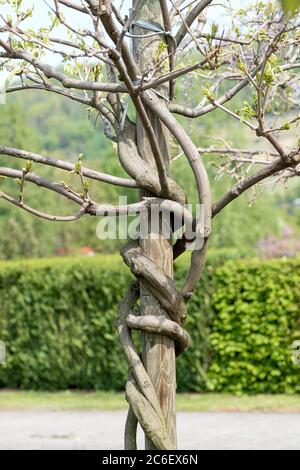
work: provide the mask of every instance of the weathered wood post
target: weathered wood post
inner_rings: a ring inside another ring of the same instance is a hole
[[[175,348],[174,341],[168,337],[158,334],[143,333],[143,362],[156,391],[162,410],[171,442],[175,448],[177,443],[176,428],[176,379]],[[173,277],[173,252],[171,240],[163,237],[161,233],[153,233],[150,229],[148,238],[142,241],[144,252],[169,276]],[[159,35],[146,38],[134,38],[133,43],[133,49],[135,58],[140,67],[142,73],[146,73],[157,61],[158,56],[163,49],[161,44],[165,42],[164,36]],[[136,22],[141,21],[164,29],[160,0],[143,0],[136,16]],[[155,131],[157,140],[164,158],[165,164],[169,172],[170,165],[169,142],[169,133],[161,123],[152,113],[148,111],[148,116]],[[141,307],[143,315],[155,315],[168,317],[167,313],[163,310],[157,300],[141,285]],[[154,158],[144,129],[138,118],[137,123],[137,142],[139,153],[148,164],[156,168]],[[134,34],[146,34],[150,32],[134,24],[133,29]],[[168,99],[169,93],[169,87],[164,86],[158,91]],[[153,449],[153,443],[146,438],[146,449]],[[164,70],[168,65],[168,58],[163,63]],[[150,213],[148,219],[150,223]]]

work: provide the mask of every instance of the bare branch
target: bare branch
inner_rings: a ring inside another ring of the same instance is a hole
[[[165,31],[169,33],[172,31],[172,27],[170,15],[166,0],[160,0],[160,5],[163,19],[164,27]],[[174,53],[175,55],[174,40],[169,36],[171,35],[167,35],[166,38],[167,46],[168,48],[169,66],[171,73],[175,66],[175,58]],[[173,100],[174,96],[175,86],[174,78],[170,82],[170,87],[169,94],[170,100]]]
[[[142,0],[135,0],[135,2],[128,18],[126,21],[120,34],[118,40],[116,44],[116,49],[120,51],[121,46],[126,33],[128,32],[131,25],[138,12],[139,9],[142,2]]]
[[[80,210],[76,213],[70,216],[58,216],[49,214],[35,209],[25,204],[21,201],[15,199],[1,191],[0,192],[0,198],[29,213],[39,218],[54,222],[73,222],[79,219],[86,214],[89,206],[89,202],[84,202]]]
[[[93,101],[84,98],[80,96],[69,93],[62,88],[54,86],[48,83],[42,83],[40,84],[27,84],[16,86],[11,87],[7,89],[6,93],[12,93],[20,91],[37,90],[42,91],[46,91],[54,93],[68,98],[79,103],[91,106]]]
[[[57,160],[34,153],[14,148],[4,146],[0,146],[0,154],[10,156],[27,160],[31,160],[37,163],[43,164],[71,172],[71,171],[75,171],[75,164],[70,163],[62,160]],[[83,167],[82,172],[83,176],[95,180],[119,186],[130,188],[136,188],[138,187],[134,180],[122,178],[92,170]]]
[[[88,12],[87,7],[81,4],[82,5],[80,5],[74,1],[70,0],[57,0],[57,2],[63,5],[80,12],[88,14]]]
[[[122,41],[121,53],[127,69],[122,64],[117,50],[111,51],[112,59],[123,78],[128,88],[130,95],[140,117],[148,137],[150,144],[156,163],[161,186],[164,192],[168,193],[168,178],[166,166],[152,126],[142,102],[139,96],[136,96],[132,81],[132,80],[136,80],[139,75],[139,70],[127,45]],[[108,34],[114,43],[117,45],[119,38],[119,34],[112,18],[110,9],[105,5],[103,5],[101,13],[101,20]],[[91,4],[94,2],[88,2]]]
[[[54,67],[42,62],[41,60],[34,58],[28,53],[24,51],[20,50],[14,50],[6,43],[0,39],[0,44],[7,52],[6,57],[12,59],[16,59],[23,60],[37,68],[43,72],[47,78],[55,79],[59,81],[65,88],[71,88],[81,90],[99,91],[115,93],[127,93],[128,91],[124,85],[119,83],[116,84],[112,83],[100,83],[96,82],[73,79],[69,78]]]
[[[213,205],[213,217],[219,213],[223,209],[231,202],[242,194],[247,190],[256,184],[265,179],[283,170],[291,167],[292,168],[298,165],[300,161],[300,152],[293,152],[286,159],[279,158],[242,181],[235,186],[220,199],[217,203]]]
[[[179,29],[176,35],[176,40],[177,46],[179,46],[184,38],[188,31],[188,29],[193,23],[198,16],[204,11],[206,7],[212,3],[212,0],[200,0],[192,9],[189,13],[185,19],[185,20]]]
[[[278,157],[278,153],[271,152],[259,150],[243,149],[234,148],[230,147],[209,147],[205,148],[199,147],[197,149],[199,153],[205,155],[214,154],[218,154],[225,155],[227,154],[235,156],[235,158],[240,155],[248,155],[252,157],[262,155],[269,157]],[[184,154],[181,151],[179,154],[172,158],[172,162],[174,162],[180,158]],[[267,164],[271,162],[266,160],[261,160],[255,159],[255,163]],[[246,162],[253,162],[253,158],[249,158]]]
[[[249,71],[245,78],[239,83],[233,87],[222,96],[214,101],[215,102],[202,107],[193,109],[174,103],[170,103],[170,111],[187,117],[194,118],[202,116],[208,113],[214,111],[218,107],[229,101],[251,82],[254,77],[265,67],[266,63],[269,58],[273,53],[276,48],[278,42],[282,36],[285,30],[285,25],[271,42],[263,58],[257,66],[251,71]]]

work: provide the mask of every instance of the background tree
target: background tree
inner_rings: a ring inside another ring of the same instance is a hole
[[[141,224],[150,216],[150,212],[145,215],[143,211],[159,204],[173,216],[173,221],[188,221],[194,228],[196,240],[202,239],[202,245],[196,244],[192,252],[190,268],[184,287],[176,288],[172,278],[172,262],[189,248],[192,241],[185,234],[175,242],[171,232],[167,237],[160,223],[157,234],[150,232],[146,240],[131,241],[122,251],[123,258],[137,280],[129,289],[119,308],[120,315],[116,325],[130,368],[126,389],[126,396],[130,406],[125,431],[125,448],[136,448],[136,431],[138,421],[145,432],[147,448],[171,449],[176,447],[175,392],[175,358],[188,347],[189,337],[183,327],[187,312],[187,304],[204,268],[212,219],[244,192],[255,187],[258,194],[268,186],[299,175],[300,152],[298,139],[290,145],[281,135],[297,125],[300,117],[294,112],[299,103],[299,26],[297,16],[287,17],[272,3],[258,2],[244,10],[234,11],[229,1],[220,6],[209,0],[191,2],[156,0],[136,0],[128,15],[123,18],[121,6],[108,0],[56,0],[44,6],[49,10],[50,24],[39,28],[30,27],[34,11],[26,8],[21,0],[1,1],[0,49],[1,69],[19,80],[8,83],[7,94],[32,90],[53,93],[86,106],[102,119],[106,137],[113,142],[121,165],[130,178],[101,172],[86,167],[81,154],[75,162],[53,159],[32,151],[1,145],[0,153],[10,161],[19,159],[27,161],[21,168],[9,166],[0,167],[0,176],[5,179],[0,195],[1,199],[35,216],[54,222],[73,222],[87,215],[109,216],[141,212]],[[257,148],[235,148],[228,141],[198,149],[191,137],[191,127],[185,123],[184,118],[196,120],[214,111],[219,113],[215,123],[216,135],[222,120],[233,119],[237,126],[243,126],[258,139]],[[180,157],[185,157],[194,177],[199,202],[203,207],[202,217],[197,217],[184,206],[190,196],[172,177],[171,168]],[[96,186],[90,186],[88,180],[110,184],[127,190],[139,189],[142,193],[142,201],[124,206],[97,203],[94,198]],[[78,210],[69,215],[45,212],[36,199],[30,204],[26,196],[31,185],[48,190],[78,206]],[[236,182],[216,202],[212,203],[211,182],[202,157],[209,154],[222,155],[222,160],[216,160],[219,174],[228,173]],[[47,177],[35,173],[36,169],[44,166],[73,174],[73,181],[57,183]],[[200,101],[193,104],[176,102],[175,96],[180,80],[189,95]],[[143,331],[143,359],[133,344],[131,329]],[[10,195],[6,186],[9,179],[16,180],[17,196]],[[243,105],[236,110],[235,99],[239,93],[246,93]],[[53,67],[52,55],[61,57],[62,67]],[[133,38],[133,51],[129,45]]]

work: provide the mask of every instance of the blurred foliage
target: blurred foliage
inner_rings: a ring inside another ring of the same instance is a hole
[[[80,153],[84,154],[84,165],[104,172],[125,176],[119,163],[114,145],[104,137],[101,121],[85,107],[48,93],[41,95],[35,91],[12,96],[8,95],[7,104],[0,107],[0,144],[28,149],[56,158],[63,158],[68,161],[76,161]],[[99,241],[95,234],[97,222],[96,218],[86,217],[74,223],[64,224],[37,219],[2,201],[0,205],[0,237],[3,242],[0,249],[0,258],[5,259],[51,256],[60,252],[74,254],[83,246],[89,246],[97,252],[114,252],[122,245],[124,241]],[[210,242],[212,247],[235,247],[253,250],[259,239],[279,232],[280,226],[283,222],[296,228],[300,221],[287,212],[285,208],[280,206],[278,193],[265,193],[256,199],[252,191],[235,201],[221,214],[214,221],[214,230]],[[216,139],[225,139],[237,147],[247,147],[251,141],[247,129],[235,122],[224,118],[221,112],[217,111],[198,120],[185,124],[196,145],[203,147],[211,145],[223,146],[222,142]],[[45,190],[28,184],[25,188],[27,202],[47,212],[64,215],[74,212],[74,205]],[[183,155],[172,164],[172,173],[185,190],[191,203],[197,203],[197,198],[193,176]],[[215,180],[217,170],[215,165],[220,160],[220,156],[203,156],[207,164],[213,190],[213,200],[217,199],[234,184],[234,180],[225,175]],[[91,183],[91,194],[96,201],[118,203],[119,189],[113,186],[95,182]],[[33,171],[58,182],[62,179],[76,189],[79,185],[76,176],[38,165],[34,165]],[[25,163],[3,155],[0,159],[0,165],[21,169]],[[18,187],[14,181],[5,181],[0,184],[12,195],[18,195]],[[138,200],[137,190],[122,190],[120,194],[128,197],[129,203]],[[290,198],[299,196],[299,186],[293,185]],[[188,84],[183,81],[178,92],[184,94],[188,88]],[[290,195],[289,191],[282,193],[281,202]],[[216,121],[225,124],[219,127],[216,136]],[[234,108],[238,105],[237,98],[230,104]],[[173,154],[176,155],[178,149],[173,145]]]
[[[109,390],[122,390],[127,373],[127,365],[113,325],[117,315],[116,307],[127,287],[131,276],[117,255],[101,256],[89,259],[75,258],[0,263],[0,299],[1,312],[0,323],[1,339],[7,344],[7,362],[0,369],[0,387],[55,390],[71,388]],[[300,393],[299,369],[291,363],[292,341],[300,339],[299,306],[300,258],[271,261],[236,260],[244,254],[237,250],[212,250],[208,262],[208,266],[189,305],[189,314],[186,327],[191,336],[192,342],[190,349],[178,359],[177,374],[178,391],[225,391],[237,393]],[[187,270],[187,254],[181,262],[176,262],[175,275],[177,283],[181,286]]]
[[[52,95],[44,95],[44,99],[40,99],[38,94],[28,93],[13,97],[9,95],[6,106],[0,106],[0,144],[41,153],[54,158],[62,158],[67,161],[76,162],[80,153],[84,153],[84,165],[105,172],[111,172],[116,175],[125,176],[109,141],[104,137],[102,128],[95,115],[89,115],[88,110]],[[55,223],[36,218],[2,201],[0,201],[0,235],[2,242],[0,249],[0,259],[26,258],[50,256],[60,252],[74,252],[83,246],[90,246],[96,251],[115,251],[120,245],[119,241],[100,242],[96,237],[97,220],[89,216],[69,224]],[[32,206],[53,214],[66,215],[74,212],[74,205],[67,201],[48,191],[26,183],[25,187],[26,201]],[[81,190],[81,186],[76,176],[48,167],[35,164],[32,171],[58,182],[64,181],[75,189]],[[90,191],[93,198],[99,202],[118,203],[118,191],[116,187],[91,181]],[[20,169],[24,167],[25,162],[8,156],[0,156],[0,165]],[[16,198],[18,194],[18,186],[14,180],[0,181],[1,188]],[[128,197],[129,202],[134,202],[137,198],[137,192],[124,189],[123,195]]]
[[[287,12],[295,12],[300,6],[300,0],[281,0],[281,2],[283,9]]]

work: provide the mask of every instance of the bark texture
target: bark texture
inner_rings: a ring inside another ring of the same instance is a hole
[[[162,412],[171,446],[175,448],[177,444],[176,427],[176,379],[175,344],[172,338],[162,334],[143,331],[143,362],[156,392]],[[173,274],[173,249],[171,239],[164,239],[159,230],[158,233],[149,233],[148,239],[142,241],[141,245],[145,253],[164,273],[172,278]],[[146,72],[149,67],[153,67],[158,49],[163,39],[159,36],[155,36],[149,39],[135,39],[133,45],[134,55],[142,73]],[[154,130],[163,158],[167,174],[169,174],[170,165],[169,144],[169,132],[153,112],[147,110],[148,116]],[[147,316],[168,318],[167,312],[162,308],[161,304],[145,286],[141,283],[141,314]],[[159,0],[144,1],[137,15],[137,20],[142,20],[150,24],[158,25],[164,30],[162,14]],[[155,160],[151,150],[147,136],[139,118],[137,124],[137,145],[140,155],[149,166],[155,168]],[[157,448],[151,440],[146,437],[146,449],[153,449]],[[164,85],[158,90],[168,98],[168,86]],[[133,27],[134,32],[144,32],[141,28]]]

